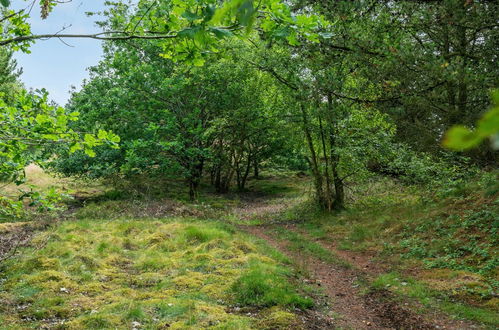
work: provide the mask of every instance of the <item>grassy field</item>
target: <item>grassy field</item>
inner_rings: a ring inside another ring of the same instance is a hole
[[[288,249],[330,264],[356,268],[355,262],[341,255],[342,251],[353,256],[368,256],[384,267],[359,283],[366,292],[378,289],[387,290],[403,300],[417,301],[423,314],[430,309],[438,309],[456,318],[471,320],[490,328],[498,326],[498,266],[497,231],[499,226],[497,193],[491,180],[486,178],[471,185],[437,190],[432,196],[422,194],[420,188],[404,186],[391,179],[377,179],[351,188],[356,192],[350,195],[349,209],[339,214],[324,214],[311,206],[309,178],[268,174],[265,179],[249,181],[250,191],[241,194],[215,195],[208,191],[195,203],[187,202],[184,193],[173,199],[172,193],[145,195],[127,194],[124,190],[82,187],[90,197],[73,205],[65,219],[35,233],[28,245],[18,250],[16,255],[0,264],[0,324],[2,329],[36,328],[65,329],[156,329],[160,328],[273,329],[300,328],[303,324],[300,314],[313,306],[317,292],[303,283],[303,269],[265,242],[241,231],[241,227],[266,225],[274,238],[287,242]],[[54,186],[61,188],[61,180],[45,178],[43,189]],[[0,234],[5,234],[24,224],[2,224]]]
[[[241,204],[236,195],[230,200],[213,196],[194,204],[186,202],[182,195],[174,201],[169,194],[161,198],[133,198],[116,190],[109,190],[100,185],[55,178],[32,166],[29,170],[30,184],[20,188],[33,187],[42,191],[55,188],[61,191],[71,191],[79,197],[84,196],[66,221],[57,222],[33,236],[28,246],[19,249],[17,255],[0,264],[1,281],[0,300],[0,329],[32,328],[77,329],[108,329],[211,328],[220,329],[287,328],[301,326],[296,311],[310,308],[313,304],[304,287],[296,285],[297,276],[289,260],[263,242],[236,229],[230,223],[226,208]],[[5,234],[25,225],[4,223],[0,231]],[[16,193],[13,187],[4,187],[4,192]],[[225,214],[225,221],[215,220]]]
[[[65,222],[48,231],[38,234],[31,242],[32,247],[24,249],[20,257],[11,259],[2,264],[2,283],[0,315],[2,327],[7,329],[51,327],[76,329],[155,328],[215,328],[219,329],[272,328],[292,325],[297,318],[286,309],[311,307],[312,301],[300,295],[290,282],[293,274],[283,257],[267,247],[221,223],[172,218],[168,219],[126,220],[87,219]]]
[[[0,193],[4,195],[4,196],[17,197],[21,191],[28,191],[32,189],[43,192],[53,189],[60,193],[64,193],[69,195],[90,196],[101,193],[104,189],[104,186],[99,182],[83,181],[69,178],[55,177],[55,176],[45,172],[42,168],[34,164],[32,164],[25,168],[26,178],[26,182],[20,186],[13,183],[7,184],[0,184]]]

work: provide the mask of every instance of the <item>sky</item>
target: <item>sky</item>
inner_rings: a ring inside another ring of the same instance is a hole
[[[70,95],[69,91],[72,86],[80,87],[83,79],[88,78],[87,68],[98,63],[102,54],[101,41],[90,39],[65,39],[66,43],[73,47],[66,45],[58,39],[39,40],[30,47],[31,55],[18,52],[14,55],[18,63],[18,67],[24,69],[21,79],[27,88],[39,89],[44,88],[49,92],[50,98],[61,105],[65,105]],[[53,33],[60,31],[63,27],[69,27],[62,33],[86,34],[98,31],[94,23],[96,17],[86,17],[85,12],[102,10],[104,6],[104,0],[74,0],[70,2],[57,5],[46,20],[41,20],[38,5],[34,7],[29,21],[34,34]],[[25,8],[32,1],[14,0],[11,7],[15,9]]]

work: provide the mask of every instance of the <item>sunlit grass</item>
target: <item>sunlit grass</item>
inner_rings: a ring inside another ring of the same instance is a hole
[[[258,322],[269,322],[281,312],[291,323],[294,319],[285,309],[289,307],[310,307],[311,301],[301,296],[289,281],[292,272],[274,258],[275,253],[260,243],[218,222],[204,222],[182,219],[154,220],[101,220],[83,219],[77,221],[61,223],[54,231],[41,232],[33,241],[33,247],[49,238],[48,243],[41,249],[26,248],[21,255],[2,264],[3,283],[0,298],[4,303],[0,310],[1,327],[36,328],[50,324],[62,324],[71,328],[103,329],[132,328],[132,322],[139,322],[143,327],[202,328],[252,328]],[[257,317],[227,312],[233,306],[249,306],[261,308],[261,315]]]

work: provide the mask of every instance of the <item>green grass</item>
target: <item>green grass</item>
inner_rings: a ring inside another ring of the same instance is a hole
[[[499,201],[496,196],[490,196],[484,187],[471,185],[473,189],[468,188],[460,190],[471,191],[467,195],[442,199],[439,192],[428,192],[412,187],[404,187],[389,181],[374,184],[373,191],[366,190],[369,194],[358,196],[356,201],[345,211],[339,214],[328,214],[315,210],[310,210],[310,205],[303,205],[301,212],[298,206],[295,216],[305,221],[303,227],[313,237],[337,242],[340,248],[362,252],[369,251],[392,256],[397,255],[403,259],[419,259],[428,267],[464,270],[492,276],[499,265]]]
[[[499,261],[499,203],[497,196],[496,176],[485,175],[473,182],[444,185],[438,189],[402,185],[391,179],[376,178],[363,184],[351,186],[355,199],[349,201],[348,209],[340,213],[327,213],[316,208],[310,200],[296,198],[297,192],[287,197],[296,202],[276,217],[280,221],[298,222],[298,227],[307,232],[306,236],[282,228],[276,229],[277,236],[289,242],[289,247],[330,263],[341,263],[340,259],[314,240],[322,240],[336,243],[337,248],[376,256],[376,260],[382,261],[396,271],[405,272],[408,268],[415,275],[413,279],[406,279],[405,294],[401,289],[397,292],[433,306],[457,317],[496,326],[499,302],[494,293],[499,289],[498,271]]]
[[[296,206],[294,210],[286,215],[288,220],[299,219],[304,221],[300,226],[311,238],[334,242],[338,248],[372,255],[396,271],[405,272],[409,268],[415,279],[406,279],[407,286],[397,292],[424,302],[429,301],[455,316],[483,323],[497,325],[499,303],[494,293],[499,289],[498,275],[499,257],[499,201],[487,184],[479,181],[443,188],[433,191],[416,187],[406,187],[391,180],[383,179],[355,186],[356,198],[345,212],[328,214],[314,208],[308,203]],[[301,242],[305,237],[288,236],[293,245],[320,258],[327,253],[313,246],[314,242]],[[380,283],[389,284],[391,273],[379,279]],[[322,257],[326,262],[328,257]]]
[[[300,234],[282,227],[278,227],[274,229],[279,239],[289,241],[289,247],[294,250],[306,253],[323,261],[334,264],[337,264],[347,268],[352,266],[337,256],[331,251],[325,248],[319,243],[308,240],[307,238]]]
[[[305,298],[298,295],[293,287],[286,279],[287,274],[284,272],[285,270],[259,263],[254,263],[249,270],[240,276],[233,284],[231,289],[238,304],[244,306],[267,307],[282,304],[302,308],[307,308],[312,306],[313,302],[310,298]]]
[[[495,328],[499,325],[498,312],[492,310],[464,304],[455,301],[450,297],[430,287],[426,283],[410,278],[405,278],[398,273],[393,272],[378,276],[371,284],[375,289],[387,289],[401,296],[406,296],[415,299],[427,308],[437,308],[449,314],[454,317],[479,322],[491,328]]]
[[[168,325],[173,328],[252,328],[264,320],[271,326],[271,319],[281,312],[285,314],[288,308],[306,308],[311,306],[311,300],[302,296],[292,283],[293,272],[278,259],[285,259],[272,249],[226,225],[215,221],[201,221],[184,219],[102,220],[83,219],[60,224],[52,230],[38,234],[32,241],[33,247],[24,249],[21,255],[3,263],[0,268],[4,279],[1,285],[0,299],[4,302],[0,308],[0,327],[25,328],[39,328],[55,322],[63,322],[69,328],[98,329],[131,328],[133,322],[139,322],[144,328],[155,328]],[[226,310],[232,306],[259,308],[262,312],[259,317],[230,313]],[[35,247],[48,239],[46,245],[41,248]]]
[[[273,220],[299,222],[307,236],[277,226],[274,233],[277,238],[287,241],[289,248],[328,263],[351,266],[315,240],[335,242],[340,249],[372,254],[392,267],[394,271],[380,276],[371,284],[419,301],[428,308],[438,308],[452,315],[494,326],[499,304],[494,295],[498,287],[498,203],[493,187],[452,185],[434,194],[417,187],[406,187],[386,178],[349,187],[356,195],[346,211],[334,214],[319,211],[308,198],[309,184],[306,178],[272,176],[262,180],[249,180],[250,195],[273,207],[243,219],[236,209],[245,203],[243,195],[235,194],[220,196],[205,192],[199,200],[193,203],[186,201],[186,196],[158,192],[155,200],[142,196],[124,199],[121,190],[111,191],[88,203],[74,214],[74,220],[35,237],[32,248],[24,250],[22,256],[2,264],[5,281],[0,284],[0,326],[39,328],[48,322],[64,320],[75,328],[103,328],[130,327],[133,321],[148,327],[167,325],[183,328],[215,327],[222,329],[269,328],[292,324],[297,318],[288,310],[308,307],[307,288],[297,290],[290,269],[300,267],[261,240],[249,237],[228,224],[261,225]],[[259,311],[258,317],[226,312],[235,306]],[[414,278],[400,277],[407,269],[416,274]],[[12,224],[1,224],[0,230],[10,230]]]

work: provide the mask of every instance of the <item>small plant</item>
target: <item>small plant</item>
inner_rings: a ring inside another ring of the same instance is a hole
[[[218,238],[223,239],[228,237],[227,233],[223,231],[216,228],[205,228],[194,226],[188,226],[184,231],[184,236],[187,241],[202,243],[210,241]]]
[[[296,307],[301,308],[307,308],[312,306],[312,299],[301,297],[289,283],[280,269],[267,267],[261,264],[254,264],[251,269],[236,280],[232,286],[231,290],[235,296],[236,302],[243,306],[266,307],[279,305]]]

